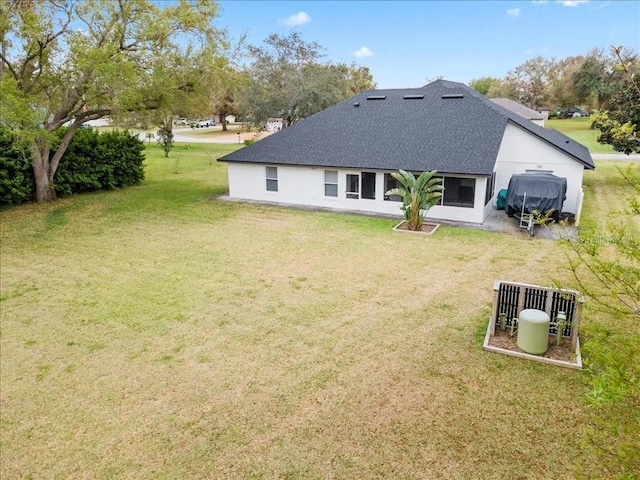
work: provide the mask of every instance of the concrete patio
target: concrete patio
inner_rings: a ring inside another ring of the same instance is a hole
[[[508,217],[503,210],[493,208],[483,224],[449,221],[429,218],[425,220],[445,225],[499,232],[526,237],[530,237],[527,230],[519,227],[519,220],[514,217]],[[273,202],[246,200],[232,198],[227,195],[222,195],[211,198],[215,200],[288,208],[310,211],[323,211],[395,219],[400,223],[402,216],[392,216],[377,214],[359,210],[348,210],[324,208],[312,206],[305,206],[280,202]],[[563,226],[555,225],[534,226],[534,239],[558,240],[564,238],[577,238],[577,228],[572,225]]]

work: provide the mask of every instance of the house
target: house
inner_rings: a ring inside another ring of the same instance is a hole
[[[506,98],[490,98],[491,101],[533,122],[534,123],[544,127],[545,121],[548,117],[549,112],[544,113],[536,111],[510,99]]]
[[[236,116],[234,115],[228,115],[226,116],[225,117],[225,121],[228,123],[236,123]],[[221,117],[219,114],[215,114],[214,116],[213,114],[213,121],[217,123],[221,123]]]
[[[531,171],[552,173],[568,179],[567,195],[563,210],[579,215],[583,197],[582,182],[584,169],[595,169],[594,164],[587,148],[554,130],[543,128],[493,102],[461,83],[439,80],[421,88],[366,91],[326,109],[260,141],[222,157],[219,161],[228,162],[229,196],[233,198],[396,215],[401,216],[400,199],[386,196],[385,192],[397,185],[390,173],[402,169],[418,173],[435,169],[443,177],[445,190],[441,202],[429,211],[426,218],[478,223],[482,223],[495,203],[496,192],[507,187],[512,175]]]
[[[268,118],[265,127],[266,130],[270,132],[277,132],[281,130],[282,130],[283,124],[283,119],[281,118]]]

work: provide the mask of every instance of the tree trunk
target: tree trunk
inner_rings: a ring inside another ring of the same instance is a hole
[[[222,126],[222,131],[227,131],[227,126],[226,115],[221,115],[220,120],[220,122]]]
[[[32,158],[32,165],[34,173],[36,188],[36,202],[56,201],[57,197],[53,181],[53,174],[49,160],[50,147],[48,141],[40,139],[40,142],[33,140],[30,147]]]
[[[59,163],[79,125],[74,122],[67,130],[53,156],[50,159],[51,146],[49,138],[43,135],[37,136],[32,140],[30,148],[32,156],[32,163],[36,185],[36,202],[53,201],[57,199],[53,179]]]

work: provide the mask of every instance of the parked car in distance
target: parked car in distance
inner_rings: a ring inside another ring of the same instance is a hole
[[[570,118],[589,117],[590,113],[581,109],[580,107],[575,106],[565,110],[559,110],[557,113],[557,118],[563,119]]]
[[[216,125],[216,123],[211,120],[199,120],[192,124],[192,128],[202,128],[211,127]]]
[[[187,119],[185,118],[176,118],[173,123],[177,126],[185,126],[189,125],[189,123]]]

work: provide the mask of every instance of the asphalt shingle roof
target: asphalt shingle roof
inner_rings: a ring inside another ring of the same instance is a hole
[[[394,171],[400,169],[415,171],[435,170],[444,174],[491,175],[507,123],[512,122],[582,162],[586,168],[594,168],[588,149],[558,132],[541,127],[498,105],[461,83],[439,80],[421,88],[408,89],[368,90],[341,102],[255,143],[220,158],[219,161],[289,165],[300,165],[331,168],[347,168]],[[406,100],[406,96],[424,97]],[[373,96],[385,99],[366,99]]]
[[[507,98],[490,98],[489,100],[521,116],[530,120],[546,120],[546,116],[539,112],[519,103]]]

